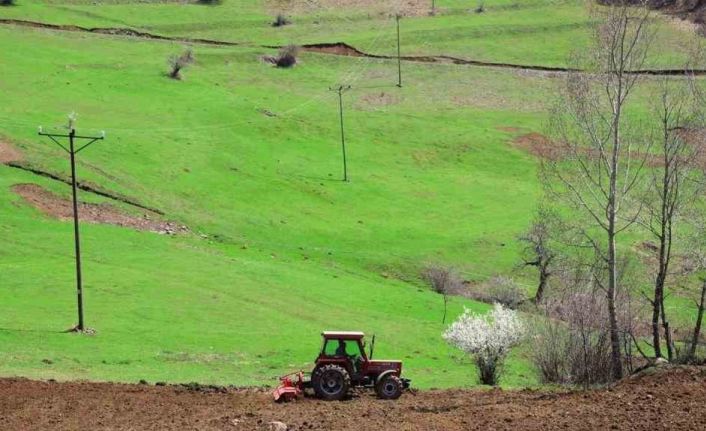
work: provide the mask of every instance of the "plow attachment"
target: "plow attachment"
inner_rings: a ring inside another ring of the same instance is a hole
[[[304,380],[304,375],[302,371],[300,371],[280,377],[280,384],[273,392],[273,397],[276,402],[285,402],[293,400],[303,394],[305,387],[310,383]]]

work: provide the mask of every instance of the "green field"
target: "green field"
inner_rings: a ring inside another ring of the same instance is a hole
[[[0,17],[90,27],[125,27],[166,35],[243,42],[241,47],[193,46],[197,61],[179,82],[166,78],[166,58],[181,51],[184,44],[77,32],[64,32],[10,25],[0,25],[0,139],[13,143],[35,168],[66,175],[69,167],[62,150],[36,135],[37,126],[61,125],[69,112],[78,112],[78,131],[106,131],[107,139],[79,155],[80,178],[165,211],[166,218],[188,225],[192,233],[173,237],[106,225],[83,224],[87,324],[98,331],[93,338],[61,332],[75,324],[72,224],[43,216],[10,190],[13,184],[34,182],[68,198],[68,186],[0,164],[0,375],[39,378],[216,383],[242,385],[274,384],[277,374],[310,366],[320,344],[319,332],[324,329],[360,330],[378,335],[377,355],[404,359],[407,374],[419,388],[474,385],[473,365],[441,340],[442,298],[430,292],[418,276],[430,261],[456,265],[470,281],[511,272],[531,289],[531,273],[517,272],[519,246],[515,238],[530,224],[540,193],[534,158],[509,144],[517,133],[542,130],[559,76],[529,72],[439,64],[405,63],[405,87],[396,88],[396,62],[305,53],[293,70],[275,69],[260,58],[273,52],[260,45],[344,41],[366,51],[387,54],[394,52],[394,23],[389,18],[346,9],[324,8],[315,14],[293,14],[294,25],[280,29],[269,27],[273,9],[261,1],[231,0],[215,6],[175,3],[19,1],[17,6],[0,8]],[[406,54],[447,54],[480,60],[556,66],[565,64],[570,50],[588,41],[590,19],[582,1],[534,0],[522,2],[488,0],[486,14],[467,13],[461,1],[439,1],[440,15],[404,18],[402,35]],[[345,98],[350,183],[342,182],[337,96],[327,88],[339,84],[353,85]],[[514,387],[538,384],[524,348],[510,358],[505,384]],[[682,55],[676,44],[685,31],[664,21],[660,43],[672,48],[653,65],[678,65]],[[466,307],[486,311],[487,305],[454,299],[450,307],[452,318]],[[106,201],[84,192],[80,199],[93,202]]]

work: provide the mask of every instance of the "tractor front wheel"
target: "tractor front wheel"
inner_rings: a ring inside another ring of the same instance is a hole
[[[324,400],[341,400],[347,396],[351,385],[350,375],[344,368],[337,365],[330,364],[319,367],[313,372],[312,379],[312,384],[315,392],[318,397]]]
[[[401,396],[404,387],[400,378],[395,375],[390,374],[385,376],[376,383],[375,388],[377,395],[380,399],[392,400],[397,399]]]

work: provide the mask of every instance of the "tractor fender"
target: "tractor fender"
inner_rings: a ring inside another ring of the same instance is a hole
[[[376,378],[376,382],[379,381],[380,381],[385,377],[392,374],[393,375],[397,375],[397,371],[395,370],[387,370],[382,373]]]

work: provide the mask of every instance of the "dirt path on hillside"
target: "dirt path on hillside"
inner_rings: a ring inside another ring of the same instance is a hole
[[[683,367],[630,378],[611,389],[568,393],[535,391],[467,390],[423,391],[416,395],[406,394],[398,401],[380,401],[366,394],[344,402],[324,402],[312,399],[305,399],[287,404],[274,404],[268,392],[257,390],[194,391],[186,387],[84,383],[58,383],[11,379],[0,380],[0,429],[15,430],[105,430],[109,429],[174,430],[268,430],[272,421],[285,423],[288,430],[550,430],[702,430],[706,424],[706,369]]]
[[[72,25],[58,25],[24,20],[0,18],[0,24],[39,28],[58,31],[85,32],[99,34],[185,43],[221,46],[245,46],[269,49],[279,49],[283,46],[267,45],[256,45],[210,39],[165,36],[126,28],[91,28]],[[427,56],[400,56],[401,60],[407,62],[446,64],[518,70],[529,72],[556,73],[581,72],[576,69],[560,67],[481,61],[445,55],[429,55]],[[367,53],[343,42],[302,44],[300,48],[304,51],[331,55],[361,57],[388,60],[397,60],[396,56]],[[652,76],[684,76],[684,69],[642,69],[626,72],[633,75]],[[706,69],[694,69],[689,72],[695,76],[706,76]]]
[[[0,164],[4,164],[12,162],[20,161],[24,159],[22,152],[14,147],[8,143],[0,140]]]
[[[79,213],[81,221],[99,224],[108,224],[140,230],[154,232],[162,234],[175,234],[189,232],[186,227],[173,222],[161,220],[153,215],[146,214],[138,215],[127,214],[111,204],[105,203],[99,204],[79,202]],[[71,201],[48,191],[36,184],[18,184],[11,187],[14,192],[23,198],[26,202],[46,215],[62,220],[73,220],[73,209]]]

